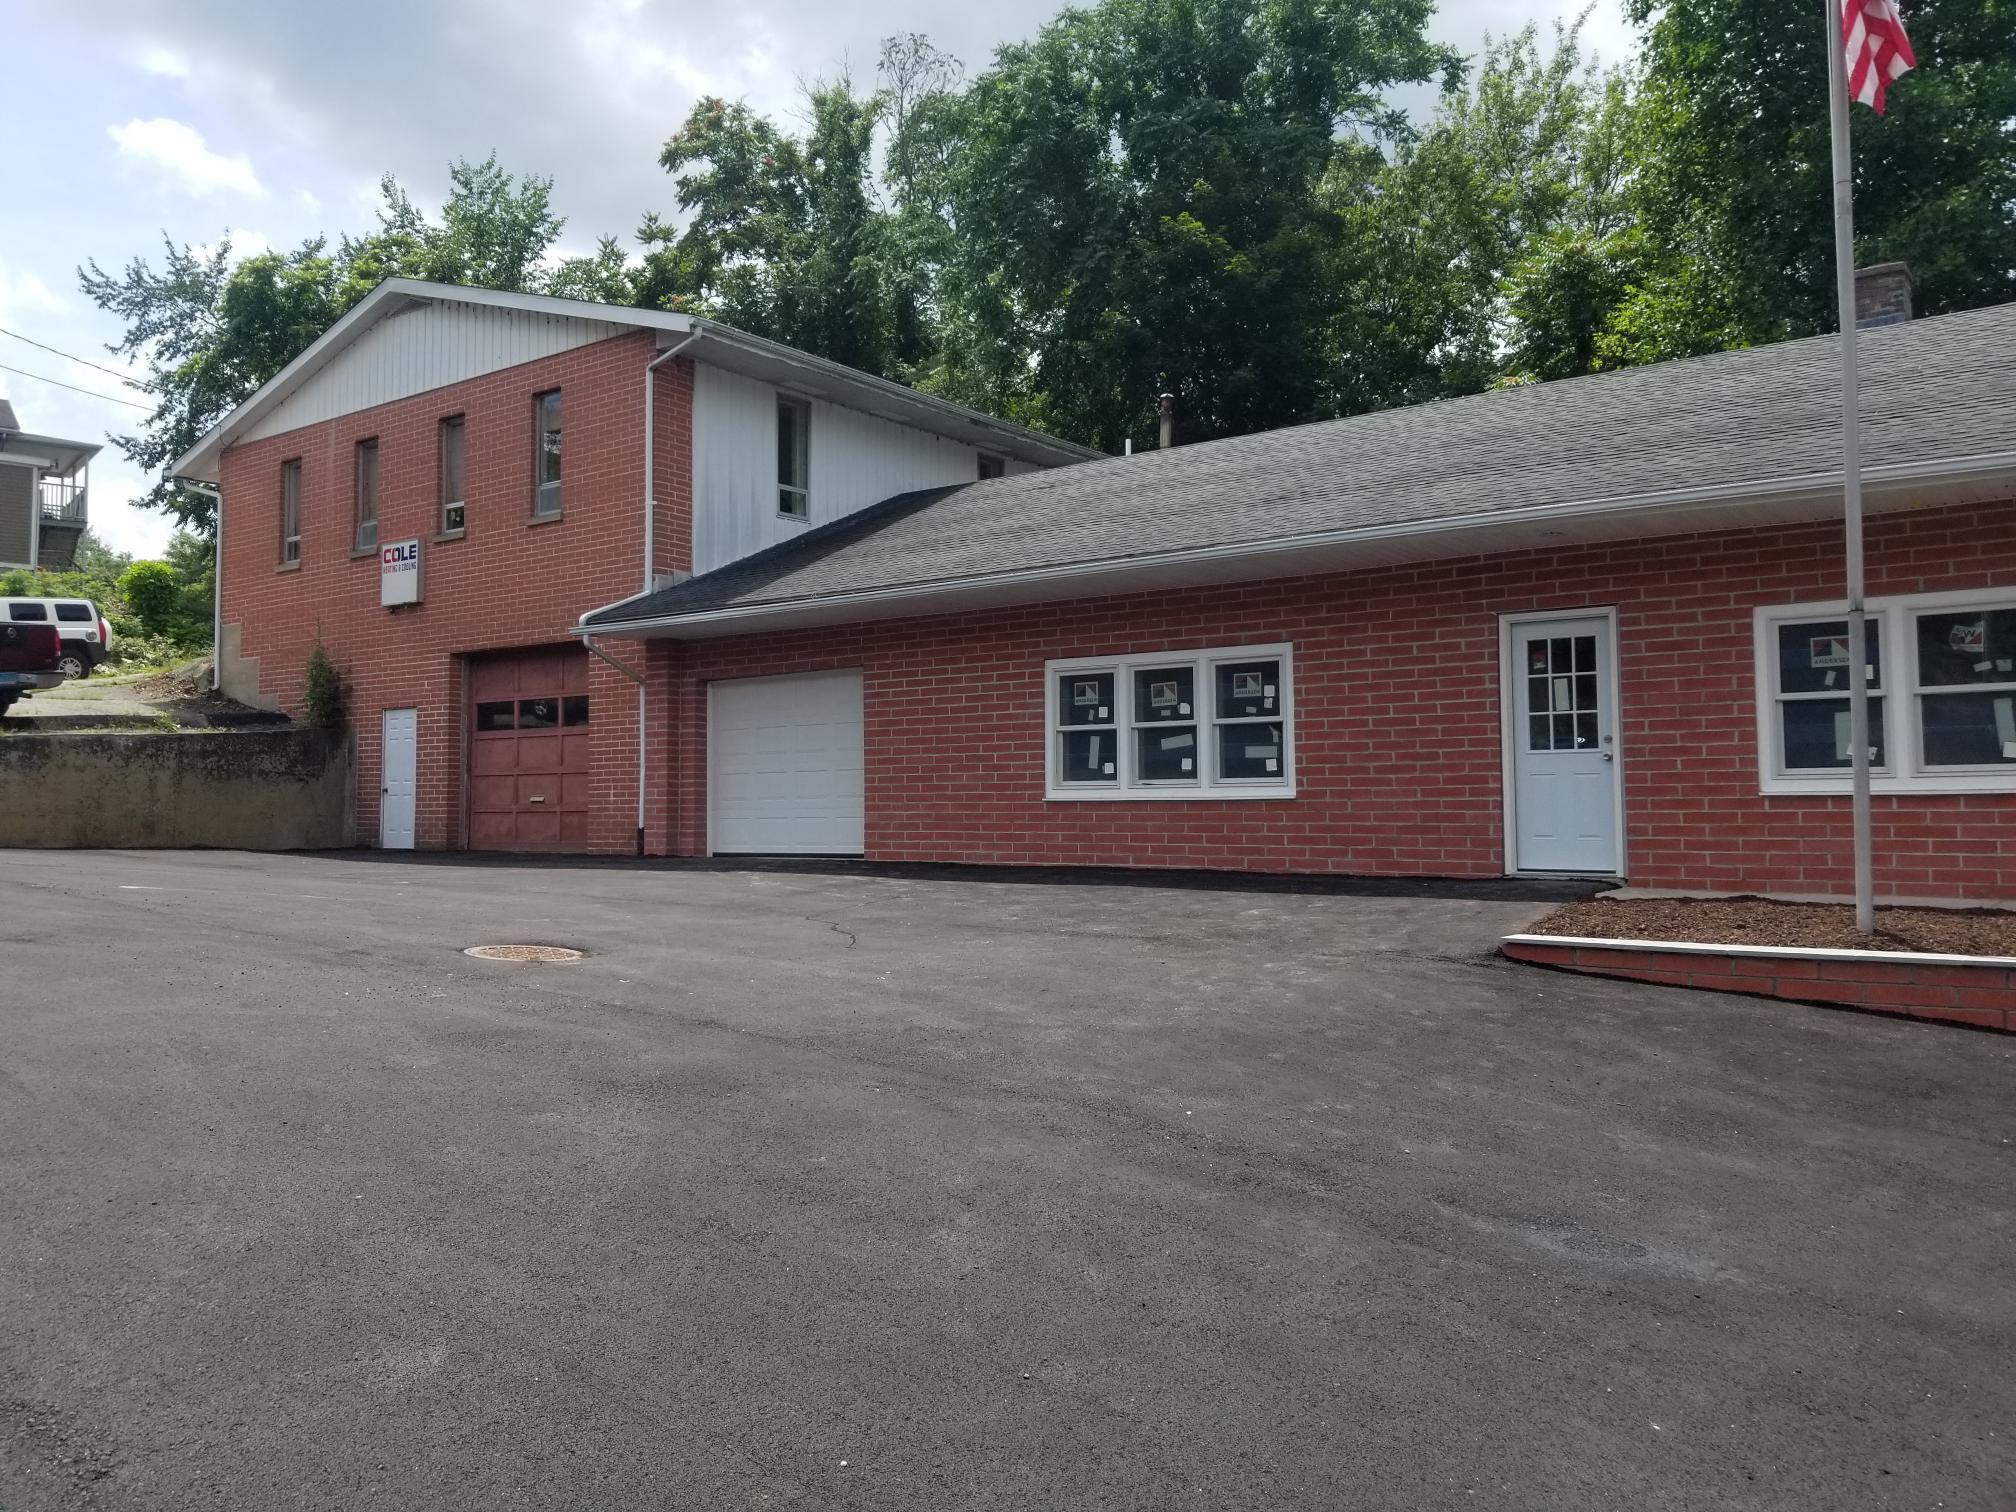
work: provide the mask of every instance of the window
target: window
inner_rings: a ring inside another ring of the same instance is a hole
[[[378,466],[379,452],[377,439],[367,439],[357,443],[355,451],[355,531],[353,549],[359,553],[376,548],[379,492]]]
[[[1005,476],[1005,459],[999,456],[980,452],[978,459],[978,479],[983,480],[995,479]]]
[[[1049,663],[1046,669],[1050,729],[1047,789],[1051,799],[1265,798],[1293,796],[1290,648],[1283,645]]]
[[[280,536],[280,561],[282,565],[298,564],[301,559],[300,505],[301,481],[301,459],[290,459],[281,465]]]
[[[46,607],[39,602],[13,601],[8,604],[9,620],[17,622],[46,622],[48,618]]]
[[[562,698],[562,727],[575,727],[588,725],[589,719],[589,700],[587,695],[576,695]]]
[[[778,511],[782,517],[797,520],[810,520],[809,484],[809,437],[811,406],[805,401],[779,395],[777,410],[777,451]]]
[[[460,415],[445,418],[440,422],[438,440],[439,462],[440,530],[442,534],[460,534],[465,528],[464,476],[464,453],[465,419]]]
[[[509,700],[478,703],[476,710],[476,729],[480,732],[490,732],[515,729],[515,703]]]
[[[1851,764],[1848,679],[1860,674],[1868,685],[1873,788],[1884,792],[2016,791],[2016,589],[1874,600],[1869,604],[1863,655],[1853,659],[1843,611],[1838,604],[1757,611],[1761,789],[1766,793],[1846,792]]]
[[[560,391],[554,390],[535,395],[535,491],[532,511],[535,518],[558,517],[562,511],[561,480],[561,456],[562,436]]]
[[[60,602],[54,605],[56,618],[59,622],[74,623],[94,623],[97,617],[92,605],[86,602]]]

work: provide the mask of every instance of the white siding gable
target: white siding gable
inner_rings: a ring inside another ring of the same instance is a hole
[[[702,574],[902,492],[977,480],[979,448],[818,399],[810,400],[810,519],[799,523],[778,513],[776,420],[777,388],[704,362],[696,365],[693,416],[694,571]],[[1010,460],[1010,473],[1028,469]]]
[[[626,328],[606,322],[487,306],[438,301],[416,305],[378,321],[313,374],[246,433],[245,440],[271,436],[544,357],[620,334]]]

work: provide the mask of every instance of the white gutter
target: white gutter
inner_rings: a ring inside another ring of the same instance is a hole
[[[216,504],[213,534],[213,639],[211,689],[214,693],[221,689],[221,621],[223,590],[222,567],[222,518],[221,487],[203,482],[179,478],[169,478],[172,482],[196,492],[208,494]]]
[[[1261,561],[1328,548],[1693,505],[1737,507],[1775,498],[1824,497],[1840,489],[1839,473],[1813,473],[1737,486],[1712,484],[1423,521],[1332,530],[1260,542],[1240,542],[897,585],[652,618],[577,626],[573,633],[621,634],[640,630],[727,623],[830,608],[849,608],[1018,585],[1047,583],[1220,562]],[[1948,460],[1935,464],[1900,464],[1863,470],[1868,483],[1893,485],[1958,481],[2016,470],[2016,450]]]

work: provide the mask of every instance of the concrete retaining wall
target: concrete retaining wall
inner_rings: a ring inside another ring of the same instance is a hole
[[[44,848],[231,848],[263,850],[346,847],[355,841],[355,768],[353,743],[346,736],[289,728],[285,729],[45,735],[13,732],[0,737],[0,846]]]

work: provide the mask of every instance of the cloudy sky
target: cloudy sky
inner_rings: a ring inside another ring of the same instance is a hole
[[[498,151],[509,170],[553,176],[557,209],[568,219],[562,250],[589,250],[599,233],[629,234],[646,208],[671,209],[669,183],[654,159],[696,93],[720,93],[784,115],[793,110],[799,80],[846,70],[868,80],[883,36],[921,30],[978,69],[999,43],[1032,34],[1061,0],[996,0],[990,5],[923,0],[569,0],[358,0],[336,7],[271,0],[10,0],[10,83],[0,100],[0,138],[7,142],[9,214],[0,219],[0,327],[81,357],[117,366],[104,349],[119,329],[78,293],[74,268],[89,257],[111,269],[138,255],[158,261],[161,237],[209,245],[227,233],[241,254],[371,225],[379,175],[391,170],[424,205],[438,205],[450,158]],[[133,399],[114,376],[0,334],[0,394],[12,399],[25,427],[48,434],[101,439],[144,413],[42,381]],[[110,449],[93,467],[93,526],[113,547],[142,554],[157,551],[169,534],[165,518],[128,505],[145,485]],[[1444,0],[1434,34],[1472,51],[1485,35],[1573,14],[1576,0]],[[1618,0],[1598,0],[1585,36],[1607,59],[1622,56],[1629,40]]]

